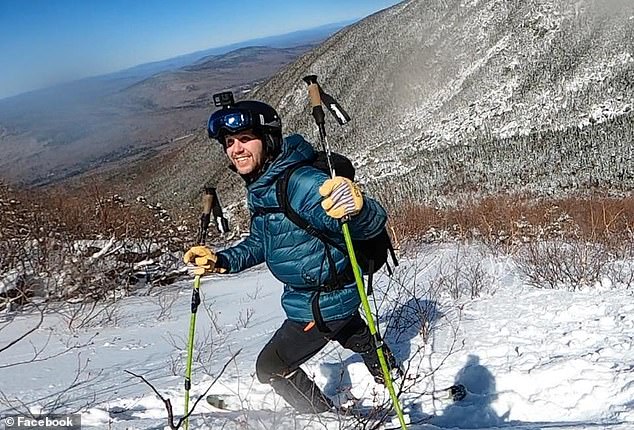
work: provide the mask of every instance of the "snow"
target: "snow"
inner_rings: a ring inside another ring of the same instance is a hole
[[[379,277],[376,287],[379,317],[387,341],[408,370],[405,380],[400,381],[409,389],[400,397],[412,429],[463,428],[567,429],[634,429],[634,292],[608,283],[578,291],[539,289],[525,285],[510,257],[486,255],[474,248],[430,245],[420,249],[420,254],[410,259],[402,258],[395,278]],[[165,406],[150,388],[124,370],[146,377],[165,398],[170,398],[178,419],[183,409],[184,352],[189,322],[191,282],[153,289],[151,296],[125,297],[113,305],[73,313],[68,306],[48,310],[42,326],[25,339],[0,354],[0,416],[19,410],[67,412],[81,411],[84,429],[168,429]],[[234,275],[215,275],[202,280],[203,303],[198,312],[192,392],[192,402],[207,389],[231,356],[241,350],[209,392],[225,400],[228,410],[219,410],[201,401],[191,419],[191,429],[326,429],[357,428],[351,418],[339,418],[336,414],[298,415],[254,375],[255,357],[284,319],[280,304],[281,286],[263,266]],[[358,356],[332,343],[303,367],[330,396],[341,400],[352,394],[368,406],[388,398],[385,388],[374,383]],[[474,260],[482,269],[485,288],[477,295],[434,288],[455,262],[458,252],[465,258],[458,265],[467,271]],[[7,314],[0,321],[0,346],[8,343],[37,324],[40,314]],[[455,383],[463,383],[468,389],[467,397],[457,404],[433,394]],[[29,362],[38,351],[37,361]],[[395,420],[387,427],[398,427]]]
[[[5,293],[14,288],[16,281],[18,277],[18,272],[15,270],[11,270],[4,273],[0,276],[0,294]]]

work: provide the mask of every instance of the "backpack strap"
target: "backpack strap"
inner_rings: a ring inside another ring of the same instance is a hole
[[[375,262],[372,258],[367,260],[368,266],[368,271],[367,292],[367,296],[371,296],[373,293],[373,280],[374,266]],[[398,266],[398,263],[394,249],[388,234],[387,238],[388,244],[388,249],[392,258],[395,267]],[[386,260],[385,265],[389,276],[393,276],[393,271],[388,262]]]
[[[371,258],[368,262],[369,265],[368,274],[367,296],[371,296],[373,293],[373,283],[372,285],[373,280],[374,266],[374,260],[372,259]]]
[[[388,233],[387,235],[388,249],[389,251],[395,268],[399,265],[398,262],[394,248],[390,237]],[[388,272],[389,276],[393,276],[393,272],[386,260],[386,265]]]
[[[325,333],[330,333],[331,331],[326,324],[321,313],[320,308],[319,302],[321,293],[321,290],[315,291],[311,297],[311,308],[315,324],[320,332]]]
[[[346,251],[342,246],[319,230],[314,227],[310,224],[297,213],[288,202],[288,196],[287,192],[288,188],[288,184],[291,176],[298,168],[312,163],[303,163],[291,167],[284,172],[281,177],[276,183],[276,191],[278,203],[280,206],[282,212],[295,224],[313,236],[318,238],[323,242],[345,253]]]

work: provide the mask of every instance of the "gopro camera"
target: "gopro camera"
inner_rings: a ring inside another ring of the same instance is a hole
[[[215,94],[213,96],[214,103],[216,107],[229,107],[233,105],[235,103],[233,95],[231,91],[226,91],[228,92],[223,92]]]

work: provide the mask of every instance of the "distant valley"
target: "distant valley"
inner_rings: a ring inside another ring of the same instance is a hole
[[[0,100],[0,179],[25,186],[38,186],[52,184],[101,169],[115,169],[119,165],[150,158],[161,151],[173,147],[173,143],[204,131],[206,119],[213,109],[212,94],[224,90],[233,90],[238,98],[256,88],[281,69],[311,49],[328,35],[342,27],[346,23],[341,23],[285,35],[257,40],[271,46],[244,46],[240,44],[230,47],[235,49],[219,54],[215,53],[221,48],[191,54],[173,59],[136,67],[108,75],[87,79]]]

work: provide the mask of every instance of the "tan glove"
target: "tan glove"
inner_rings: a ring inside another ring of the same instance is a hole
[[[195,267],[191,272],[195,275],[203,275],[213,273],[223,273],[227,270],[223,268],[216,268],[215,265],[217,261],[217,257],[216,254],[205,246],[194,246],[185,253],[183,259],[186,264],[194,263]]]
[[[321,196],[326,197],[321,204],[326,213],[333,218],[340,219],[346,216],[352,216],[358,214],[361,210],[363,206],[363,197],[359,188],[354,182],[347,178],[339,176],[335,176],[334,178],[326,180],[320,188],[319,192]]]

